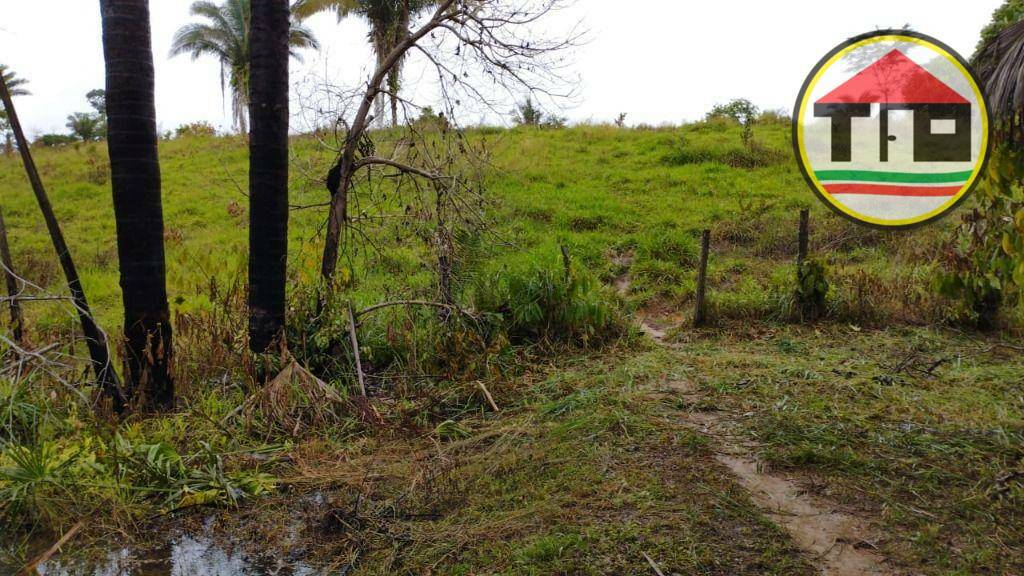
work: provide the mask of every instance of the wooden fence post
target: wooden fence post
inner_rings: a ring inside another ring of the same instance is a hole
[[[705,302],[707,267],[709,254],[710,236],[710,230],[706,229],[702,231],[701,242],[701,248],[699,264],[695,300],[694,326],[699,327],[703,325],[706,319]]]
[[[799,217],[798,245],[797,262],[797,268],[801,267],[808,257],[809,233],[809,210],[805,208],[800,210]]]

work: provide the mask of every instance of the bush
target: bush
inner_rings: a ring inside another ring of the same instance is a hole
[[[765,110],[760,113],[757,118],[756,123],[760,125],[774,125],[787,126],[791,125],[792,120],[789,112],[784,109],[777,109],[773,110]]]
[[[739,126],[739,122],[730,117],[716,116],[712,116],[693,123],[689,125],[694,132],[701,133],[718,133],[725,132],[734,127]]]
[[[110,164],[106,154],[101,152],[96,145],[88,145],[85,152],[86,180],[92,184],[103,185],[107,183],[110,173]]]
[[[699,247],[696,237],[690,233],[682,230],[673,229],[653,230],[641,238],[636,249],[637,256],[641,260],[653,260],[675,264],[679,266],[691,267],[696,263],[699,252]]]
[[[75,136],[68,134],[54,134],[44,134],[35,140],[34,144],[38,146],[49,147],[60,147],[77,142],[78,140]]]
[[[748,100],[742,98],[735,99],[726,104],[716,104],[708,114],[708,118],[730,118],[742,125],[743,129],[741,136],[743,144],[746,146],[750,145],[752,141],[752,129],[753,125],[758,119],[759,115],[759,111],[758,107]]]
[[[474,288],[474,303],[477,311],[496,316],[512,343],[520,344],[539,343],[570,343],[594,345],[609,341],[622,333],[624,324],[609,293],[588,274],[572,267],[568,270],[556,263],[544,264],[532,263],[521,269],[503,269],[479,278]]]
[[[199,121],[181,125],[176,128],[175,133],[175,137],[179,138],[184,137],[212,137],[216,135],[216,129],[210,124],[204,121]]]
[[[777,165],[786,161],[789,157],[787,152],[765,146],[750,140],[746,146],[741,148],[730,148],[722,157],[721,162],[731,167],[749,169]]]
[[[683,138],[676,150],[665,157],[665,163],[673,166],[703,163],[717,163],[736,168],[748,169],[778,165],[788,160],[789,152],[770,147],[751,140],[745,145],[726,145],[693,147]],[[726,124],[734,123],[731,119],[725,119]],[[716,125],[719,121],[705,125]]]
[[[826,274],[826,266],[822,263],[813,259],[802,262],[797,269],[797,283],[795,293],[795,300],[798,306],[800,314],[802,320],[813,320],[823,316],[826,311],[826,300],[829,289],[829,285]]]
[[[520,126],[530,126],[544,128],[564,128],[567,122],[566,118],[544,112],[533,103],[531,98],[528,97],[524,102],[517,104],[512,113],[512,118],[515,125]]]
[[[1020,168],[1024,153],[1000,149],[995,152],[989,162],[986,173],[976,188],[975,196],[978,206],[963,216],[961,224],[947,243],[944,260],[944,269],[936,279],[936,287],[940,293],[961,300],[970,310],[970,320],[982,328],[995,327],[1001,304],[1011,308],[1021,301],[1021,289],[1024,284],[1024,171]]]

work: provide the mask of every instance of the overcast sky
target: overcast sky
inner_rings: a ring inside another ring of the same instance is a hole
[[[700,118],[713,104],[737,97],[747,97],[763,108],[791,109],[803,79],[818,59],[845,38],[879,28],[909,25],[915,30],[937,37],[968,58],[973,51],[980,31],[1002,0],[943,1],[939,0],[864,0],[854,3],[829,0],[770,2],[747,0],[680,1],[676,0],[579,0],[570,11],[559,15],[553,26],[567,26],[579,19],[589,31],[589,41],[574,54],[574,76],[579,78],[578,98],[561,112],[572,121],[608,121],[625,111],[628,123],[676,123]],[[98,0],[51,0],[44,2],[5,2],[0,28],[0,60],[29,80],[32,95],[18,99],[19,113],[31,137],[44,132],[64,132],[65,117],[71,112],[88,110],[85,93],[104,84]],[[188,10],[191,0],[151,0],[154,51],[156,61],[158,122],[164,131],[186,122],[205,120],[224,130],[230,126],[230,110],[221,94],[219,64],[207,57],[194,62],[188,57],[167,58],[174,30],[190,20]],[[321,53],[307,52],[304,63],[292,63],[293,81],[324,77],[334,83],[351,85],[367,75],[371,55],[366,42],[366,26],[354,18],[339,25],[333,16],[324,14],[307,21],[323,45]],[[415,60],[406,68],[407,86],[414,90],[423,77]],[[301,119],[295,118],[292,128],[301,129]]]

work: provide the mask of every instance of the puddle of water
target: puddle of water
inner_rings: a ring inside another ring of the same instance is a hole
[[[316,573],[311,567],[299,561],[286,558],[255,557],[243,551],[216,543],[206,536],[181,535],[171,540],[169,544],[149,550],[135,550],[131,548],[124,548],[111,552],[101,561],[88,564],[73,562],[66,564],[56,558],[39,567],[38,571],[41,576],[192,576],[196,575],[219,576],[309,576]]]

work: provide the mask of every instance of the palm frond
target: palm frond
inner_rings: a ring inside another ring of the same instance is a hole
[[[299,24],[293,24],[290,29],[288,42],[291,48],[308,48],[316,50],[320,50],[320,45],[318,41],[311,30]]]
[[[17,77],[16,74],[5,65],[0,64],[0,75],[5,83],[11,96],[17,96],[30,95],[29,91],[23,88],[28,82],[26,79]]]
[[[314,15],[321,12],[334,12],[339,22],[351,13],[359,11],[360,6],[363,2],[360,0],[296,0],[291,7],[291,11],[294,17],[301,21]]]
[[[204,24],[188,24],[177,31],[172,40],[172,46],[170,52],[171,57],[183,54],[190,54],[194,60],[204,55],[212,55],[222,59],[229,59],[232,52],[230,48],[233,40],[228,33],[223,30]]]
[[[184,25],[174,35],[170,52],[171,57],[189,53],[194,60],[202,56],[213,56],[220,61],[222,92],[226,84],[230,85],[232,93],[232,105],[236,126],[245,132],[246,120],[245,116],[248,103],[248,90],[251,5],[250,0],[224,0],[220,5],[208,0],[198,0],[191,5],[191,14],[207,21]],[[293,18],[289,37],[290,55],[299,59],[298,50],[308,48],[319,49],[319,44],[311,31]],[[307,0],[298,0],[295,5],[300,5]]]

